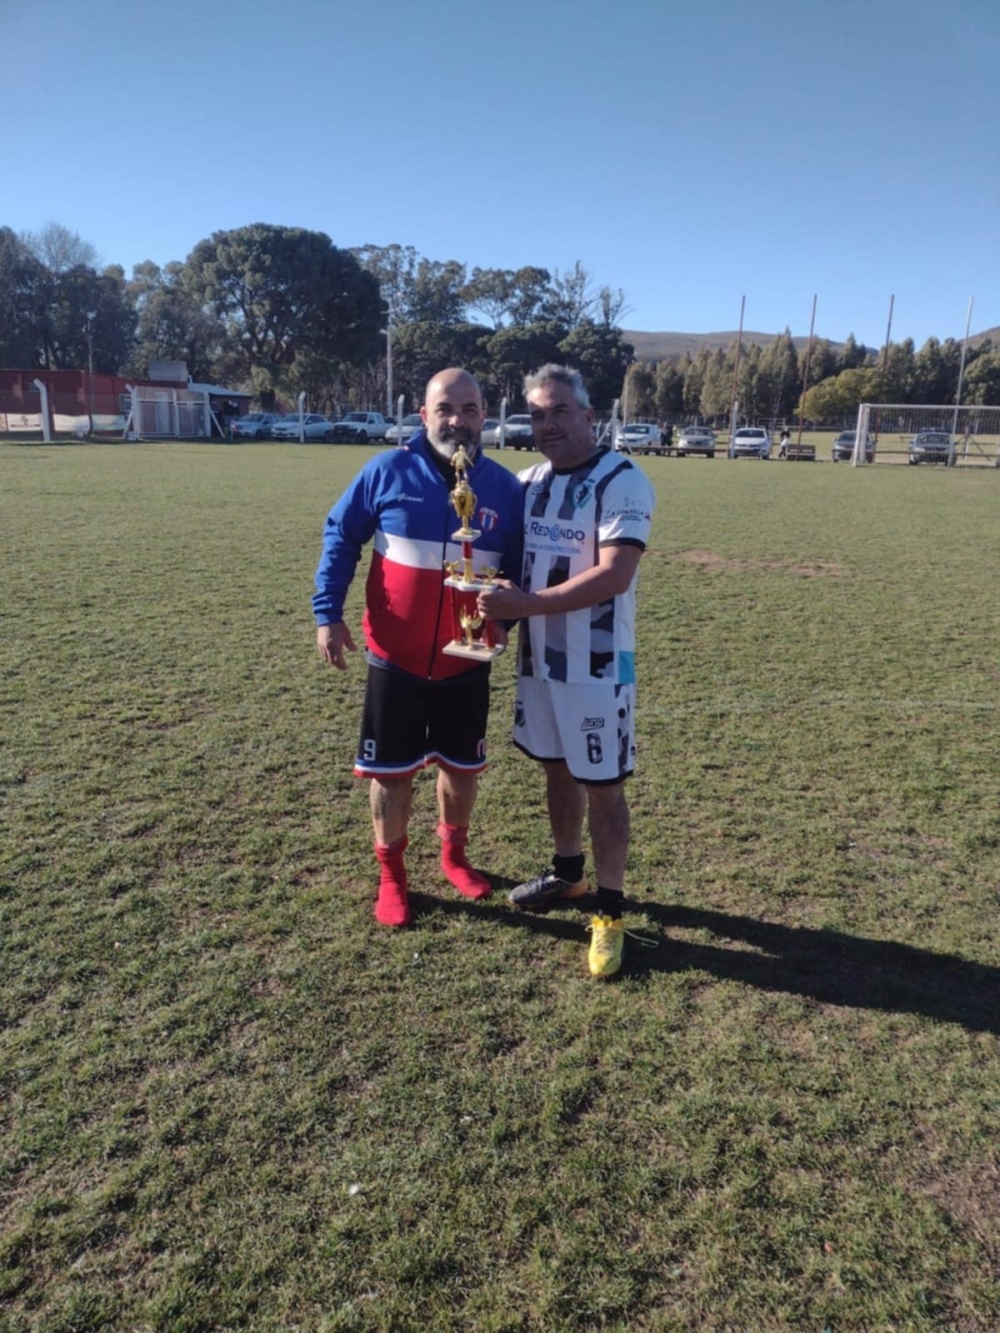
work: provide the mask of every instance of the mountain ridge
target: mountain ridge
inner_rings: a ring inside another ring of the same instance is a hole
[[[725,350],[736,342],[738,330],[704,333],[658,332],[622,330],[623,339],[634,346],[637,360],[647,362],[676,359],[687,353],[694,357],[702,347]],[[755,343],[762,347],[770,345],[779,335],[743,330],[742,343],[744,349]],[[988,338],[1000,344],[1000,325],[969,336],[970,345],[977,345]],[[808,347],[808,336],[793,336],[792,341],[799,353]],[[836,346],[843,346],[843,340],[828,340],[816,335],[816,341],[827,341]],[[877,352],[880,348],[868,348]]]

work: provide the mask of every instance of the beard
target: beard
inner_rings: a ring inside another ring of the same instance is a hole
[[[470,458],[474,458],[480,446],[480,436],[473,437],[471,432],[463,428],[441,427],[432,428],[429,424],[426,428],[427,441],[436,453],[445,460],[450,460],[461,445]]]

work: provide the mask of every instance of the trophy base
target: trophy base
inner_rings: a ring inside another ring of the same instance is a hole
[[[444,646],[442,652],[447,655],[483,662],[492,660],[504,651],[504,645],[488,645],[484,643],[475,643],[471,645],[461,642],[453,642]]]
[[[470,581],[466,581],[462,576],[450,576],[444,580],[444,586],[452,588],[469,593],[478,593],[493,587],[492,583],[476,576]]]

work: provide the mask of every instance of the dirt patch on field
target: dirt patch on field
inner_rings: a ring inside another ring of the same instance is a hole
[[[677,559],[693,564],[709,572],[785,572],[807,577],[847,577],[851,571],[841,563],[826,561],[805,561],[781,558],[726,557],[713,552],[700,550],[690,550],[677,552]]]

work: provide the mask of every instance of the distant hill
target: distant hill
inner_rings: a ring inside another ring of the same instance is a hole
[[[634,346],[637,359],[649,362],[681,357],[685,352],[693,356],[704,346],[712,350],[720,348],[724,350],[736,341],[739,331],[715,332],[702,334],[673,332],[650,332],[623,330],[623,339]],[[771,344],[778,335],[743,330],[743,348],[755,343],[762,347]],[[808,343],[808,337],[792,337],[797,349],[804,349]]]
[[[637,360],[651,362],[677,358],[688,352],[693,358],[702,347],[725,350],[736,341],[739,331],[705,333],[653,332],[623,330],[624,340],[634,345]],[[779,335],[743,330],[743,348],[755,343],[763,348],[770,345]],[[976,345],[989,338],[995,343],[1000,343],[1000,325],[970,336],[970,344]],[[793,336],[792,340],[798,351],[804,351],[808,345],[808,336]],[[835,344],[842,345],[842,339]]]

